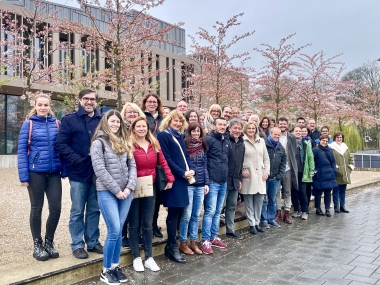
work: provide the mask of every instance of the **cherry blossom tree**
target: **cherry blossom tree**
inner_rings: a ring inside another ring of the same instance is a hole
[[[160,72],[166,72],[166,70],[156,70],[154,62],[159,60],[152,52],[150,48],[161,44],[168,41],[167,33],[176,26],[180,26],[182,23],[170,25],[166,24],[160,27],[158,22],[147,13],[150,9],[163,4],[164,0],[108,0],[104,1],[94,0],[77,0],[83,10],[90,20],[91,24],[87,26],[77,23],[72,24],[68,27],[66,22],[63,25],[72,32],[77,33],[86,37],[86,41],[81,43],[83,48],[90,50],[98,50],[106,62],[107,69],[100,74],[107,86],[110,86],[117,98],[117,109],[122,110],[123,100],[127,100],[126,95],[130,96],[128,100],[133,101],[137,100],[137,96],[149,91],[153,88],[152,80]],[[100,13],[105,22],[100,21],[96,16]]]
[[[33,0],[30,8],[21,8],[21,13],[13,11],[0,10],[0,17],[3,23],[1,28],[3,32],[4,38],[0,43],[1,47],[1,64],[7,67],[7,75],[16,76],[21,79],[24,85],[23,91],[24,105],[24,116],[30,107],[29,101],[33,95],[32,89],[36,88],[35,84],[47,84],[52,82],[51,76],[58,67],[51,64],[51,56],[59,47],[59,43],[54,43],[52,39],[52,34],[55,30],[57,26],[57,18],[53,12],[47,10],[47,5],[39,0]]]
[[[288,115],[294,111],[293,99],[297,91],[301,84],[303,79],[302,75],[298,73],[298,68],[301,64],[295,59],[302,49],[312,44],[307,44],[300,47],[294,47],[294,44],[288,44],[288,41],[296,34],[292,34],[280,40],[278,47],[274,47],[268,44],[261,44],[262,48],[254,48],[253,50],[260,53],[265,60],[265,64],[258,73],[254,83],[255,85],[253,100],[254,104],[258,106],[259,109],[273,114],[277,120],[280,116],[284,116]]]
[[[248,52],[237,54],[229,54],[232,47],[244,39],[252,35],[254,31],[244,33],[244,34],[233,36],[231,40],[228,40],[228,34],[231,29],[242,24],[237,19],[245,14],[241,13],[229,19],[224,23],[218,21],[212,26],[213,30],[212,32],[202,28],[196,33],[197,37],[189,36],[192,42],[190,55],[187,56],[195,61],[193,72],[189,79],[191,82],[189,87],[183,90],[183,96],[191,98],[193,103],[197,103],[199,107],[209,105],[211,102],[219,104],[227,104],[233,101],[232,97],[236,97],[238,93],[236,90],[237,82],[241,82],[240,78],[247,75],[248,68],[243,65],[237,66],[233,64],[236,62],[245,62],[249,57]]]

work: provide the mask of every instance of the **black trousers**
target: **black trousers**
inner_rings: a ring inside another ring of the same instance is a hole
[[[129,222],[129,237],[132,254],[134,259],[140,256],[139,244],[140,224],[143,239],[143,243],[145,255],[145,260],[152,256],[152,224],[154,209],[155,200],[155,196],[150,197],[139,198],[132,201],[128,216]],[[154,188],[154,193],[156,192]]]
[[[45,236],[54,239],[54,235],[60,218],[61,211],[62,191],[62,187],[60,173],[40,173],[30,172],[30,180],[28,188],[29,196],[31,204],[30,219],[30,226],[33,239],[41,237],[42,213],[44,202],[44,196],[46,192],[47,202],[48,200],[49,215],[46,224],[46,231]]]
[[[315,189],[314,187],[315,197],[315,207],[316,209],[320,209],[321,207],[321,198],[323,192],[324,194],[324,199],[325,209],[330,209],[331,197],[331,193],[332,189]]]
[[[177,225],[179,217],[180,214],[183,208],[181,207],[169,207],[168,210],[168,215],[166,220],[167,230],[168,240],[168,244],[176,244],[176,239]]]

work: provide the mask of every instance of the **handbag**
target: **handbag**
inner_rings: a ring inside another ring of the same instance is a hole
[[[133,197],[134,199],[137,198],[152,197],[153,195],[153,177],[154,176],[151,175],[147,176],[137,177],[137,181],[135,189],[133,192]]]
[[[156,174],[156,189],[160,190],[158,191],[163,191],[165,188],[168,182],[165,172],[164,168],[159,165],[158,162],[158,154],[157,152],[157,157]]]
[[[178,145],[181,151],[186,167],[186,171],[189,171],[190,170],[188,165],[187,162],[187,161],[181,146],[176,138],[172,135],[173,139]],[[194,177],[189,177],[191,178],[187,178],[188,184],[191,185],[195,183],[196,181]]]

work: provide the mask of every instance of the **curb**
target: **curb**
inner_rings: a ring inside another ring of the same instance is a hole
[[[20,285],[24,284],[43,285],[54,284],[58,285],[62,284],[70,284],[99,275],[103,264],[103,258],[99,258],[85,262],[72,266],[37,276],[12,283],[9,285]],[[357,186],[347,189],[346,195],[351,195],[359,193],[370,187],[380,186],[380,180],[366,184]],[[166,239],[153,243],[153,256],[158,256],[163,254],[166,243]],[[130,250],[121,253],[120,263],[123,267],[133,264],[133,259]],[[246,218],[241,218],[235,221],[235,228],[236,230],[248,227],[248,222]],[[224,235],[225,233],[225,226],[220,226],[219,234]],[[314,208],[314,201],[310,201],[310,207]],[[144,257],[144,251],[141,249],[141,256]],[[201,233],[199,233],[198,240],[199,240]]]

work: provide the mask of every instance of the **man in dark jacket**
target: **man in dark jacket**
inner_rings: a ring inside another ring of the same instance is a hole
[[[66,161],[68,165],[68,175],[71,187],[70,192],[71,200],[72,204],[70,214],[69,229],[72,240],[71,248],[75,257],[81,259],[88,258],[88,255],[84,248],[86,242],[88,251],[103,254],[103,247],[99,241],[99,220],[100,212],[96,197],[95,186],[93,182],[93,171],[91,159],[89,154],[92,136],[102,117],[98,109],[96,109],[96,101],[99,97],[94,90],[88,89],[82,89],[79,94],[79,99],[78,110],[67,114],[62,120],[61,128],[59,132],[55,143],[55,147],[57,151]]]
[[[206,139],[209,149],[207,153],[209,180],[209,192],[205,197],[204,202],[205,208],[202,225],[202,250],[205,254],[209,254],[213,253],[211,246],[222,248],[226,248],[227,246],[218,236],[220,215],[223,205],[225,197],[227,185],[228,167],[228,162],[231,157],[231,147],[229,139],[226,137],[225,133],[227,125],[227,121],[222,117],[221,117],[214,120],[215,129],[211,133],[207,135]]]
[[[311,132],[310,136],[311,138],[314,142],[314,144],[317,139],[318,141],[321,134],[320,132],[316,127],[316,123],[314,119],[310,119],[308,123],[308,128],[309,128]]]
[[[284,148],[279,141],[280,136],[281,132],[279,128],[275,127],[270,130],[270,135],[266,141],[267,150],[270,160],[270,175],[266,181],[266,185],[267,195],[264,195],[264,199],[262,208],[261,221],[261,226],[264,228],[268,228],[269,224],[279,229],[280,225],[275,221],[276,207],[276,194],[279,188],[280,182],[283,178],[285,172],[286,162],[286,154]],[[268,196],[268,207],[267,204],[267,200],[266,196]]]
[[[278,126],[281,131],[281,135],[279,140],[282,145],[285,149],[287,160],[286,168],[285,173],[281,182],[284,195],[284,207],[285,209],[283,218],[282,219],[281,206],[281,193],[280,188],[277,194],[277,210],[275,220],[278,221],[282,220],[286,223],[292,224],[292,220],[290,216],[291,202],[291,190],[292,188],[298,191],[298,179],[292,179],[292,177],[297,177],[298,173],[298,166],[296,160],[296,156],[297,144],[295,136],[288,131],[289,125],[287,118],[282,117],[277,121],[279,121]]]
[[[231,145],[232,155],[232,159],[228,159],[228,171],[227,184],[226,207],[225,212],[226,236],[238,239],[242,239],[243,238],[234,231],[234,224],[235,210],[237,205],[238,191],[242,186],[242,171],[245,149],[244,141],[242,137],[243,123],[238,119],[231,119],[230,122],[229,133],[230,133],[229,137]]]

